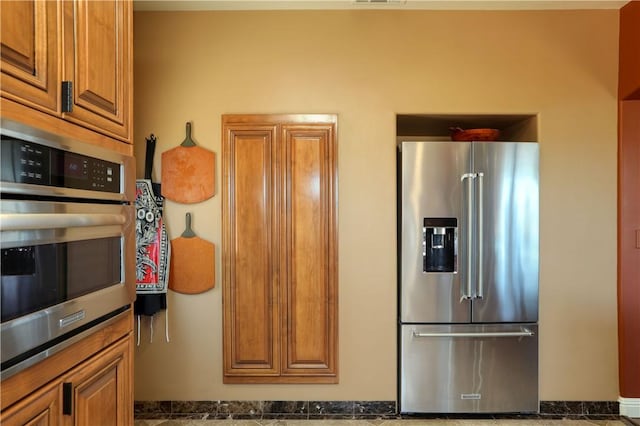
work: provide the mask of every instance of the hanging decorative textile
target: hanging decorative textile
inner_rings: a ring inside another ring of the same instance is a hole
[[[145,178],[136,180],[136,199],[135,203],[136,211],[136,285],[137,299],[134,305],[134,313],[137,318],[137,343],[140,344],[140,328],[141,316],[150,316],[150,341],[153,341],[153,321],[155,314],[161,310],[166,310],[165,323],[165,339],[169,343],[168,318],[168,311],[166,295],[168,284],[170,260],[170,244],[162,216],[164,200],[161,195],[160,184],[152,183],[151,176],[153,165],[153,156],[155,151],[156,137],[152,134],[146,140]]]

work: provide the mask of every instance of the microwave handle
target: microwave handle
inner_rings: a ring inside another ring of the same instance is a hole
[[[15,230],[25,230],[48,229],[65,228],[88,227],[119,225],[125,224],[127,220],[126,216],[122,214],[110,214],[102,213],[88,214],[66,213],[58,214],[44,213],[22,213],[18,214],[13,213],[9,214],[0,214],[0,228],[2,231]]]

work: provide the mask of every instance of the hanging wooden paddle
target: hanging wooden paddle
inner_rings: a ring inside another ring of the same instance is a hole
[[[191,122],[186,122],[186,138],[179,146],[162,153],[162,169],[161,173],[162,189],[162,196],[175,202],[188,204],[200,202],[212,197],[214,193],[214,182],[215,154],[207,149],[197,146],[191,137]]]
[[[193,294],[201,293],[211,289],[215,286],[215,247],[213,243],[198,237],[196,235],[191,228],[191,214],[186,212],[186,228],[181,237],[171,240],[171,264],[169,274],[169,289],[180,293]]]

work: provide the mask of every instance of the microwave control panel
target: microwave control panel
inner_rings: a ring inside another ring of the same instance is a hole
[[[88,156],[23,140],[2,136],[1,166],[1,180],[7,182],[50,186],[115,193],[120,193],[121,165],[119,164]]]

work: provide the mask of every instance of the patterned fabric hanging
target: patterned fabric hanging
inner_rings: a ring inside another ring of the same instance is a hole
[[[166,310],[165,323],[165,329],[166,341],[169,342],[168,323],[168,311],[166,295],[168,284],[170,260],[170,245],[162,215],[163,211],[164,199],[160,194],[160,185],[151,183],[151,173],[156,140],[153,134],[147,140],[147,150],[145,164],[145,179],[139,179],[136,183],[136,199],[135,203],[136,211],[136,286],[137,298],[134,304],[134,313],[137,317],[138,346],[140,342],[140,328],[141,316],[150,316],[150,340],[153,340],[153,321],[155,314],[161,310]]]

